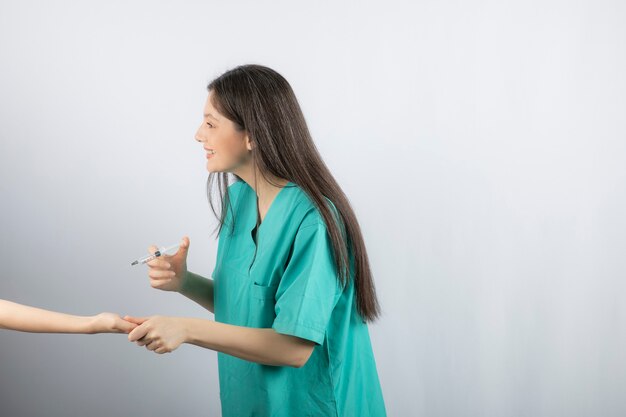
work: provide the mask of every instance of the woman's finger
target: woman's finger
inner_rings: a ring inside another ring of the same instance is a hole
[[[160,289],[166,287],[171,281],[171,279],[162,279],[160,280],[151,280],[150,283],[151,287],[156,289]]]
[[[157,270],[153,269],[148,272],[149,277],[156,280],[169,279],[173,278],[176,274],[172,271],[166,270]]]
[[[152,340],[146,337],[140,339],[135,342],[138,346],[143,346],[147,345],[152,342]]]
[[[169,262],[162,257],[160,258],[154,259],[148,262],[147,264],[150,268],[165,269],[169,269],[171,266],[170,262]]]
[[[129,341],[134,342],[139,340],[143,338],[147,335],[148,331],[148,327],[143,324],[142,324],[130,332],[128,336],[129,340]]]
[[[151,351],[153,351],[159,348],[159,342],[155,340],[152,341],[146,345],[146,348]]]
[[[127,320],[119,320],[118,324],[117,322],[117,327],[118,331],[125,333],[129,333],[133,330],[139,325],[137,323],[131,322]]]

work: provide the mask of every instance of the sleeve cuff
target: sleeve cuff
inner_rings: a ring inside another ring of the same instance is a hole
[[[277,333],[299,337],[313,342],[319,345],[323,344],[325,336],[325,331],[321,331],[317,328],[294,322],[287,322],[275,320],[272,327]]]

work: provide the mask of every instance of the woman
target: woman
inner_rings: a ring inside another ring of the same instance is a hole
[[[355,216],[346,197],[322,160],[313,142],[297,100],[288,82],[272,69],[257,65],[245,65],[226,72],[209,84],[203,121],[195,136],[207,153],[208,187],[217,182],[221,212],[216,212],[209,191],[209,204],[219,219],[217,262],[210,280],[187,270],[186,259],[190,243],[188,237],[183,238],[178,253],[149,261],[149,277],[153,288],[179,292],[215,314],[215,320],[155,316],[147,318],[124,317],[140,325],[129,334],[129,340],[157,353],[171,352],[184,342],[218,351],[220,395],[223,416],[382,416],[386,414],[367,325],[379,316],[379,308],[362,236]],[[234,175],[235,183],[229,184],[229,174]]]
[[[6,329],[26,332],[63,333],[84,333],[88,334],[103,333],[128,333],[138,325],[124,320],[119,315],[111,313],[103,313],[93,316],[78,316],[61,313],[28,306],[0,299],[0,329]]]

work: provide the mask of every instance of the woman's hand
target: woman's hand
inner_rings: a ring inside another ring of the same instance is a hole
[[[158,289],[166,291],[172,291],[179,292],[187,275],[187,270],[186,259],[190,242],[188,237],[184,237],[180,246],[176,254],[172,255],[163,255],[148,262],[150,283],[152,287]],[[159,249],[153,245],[148,248],[149,254],[153,254]]]
[[[182,324],[182,320],[178,318],[174,317],[153,316],[145,318],[138,318],[125,315],[124,319],[139,326],[130,332],[128,337],[131,342],[136,342],[137,345],[144,346],[149,350],[161,354],[171,352],[179,347],[186,340],[186,332]]]
[[[116,314],[104,312],[92,317],[92,321],[89,327],[89,333],[129,333],[138,326],[136,323],[130,322],[123,319],[120,316]]]

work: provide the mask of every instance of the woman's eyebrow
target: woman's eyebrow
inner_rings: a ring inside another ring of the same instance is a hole
[[[210,113],[206,113],[205,115],[204,113],[204,118],[210,117],[217,121],[219,121],[219,119],[218,119]]]

